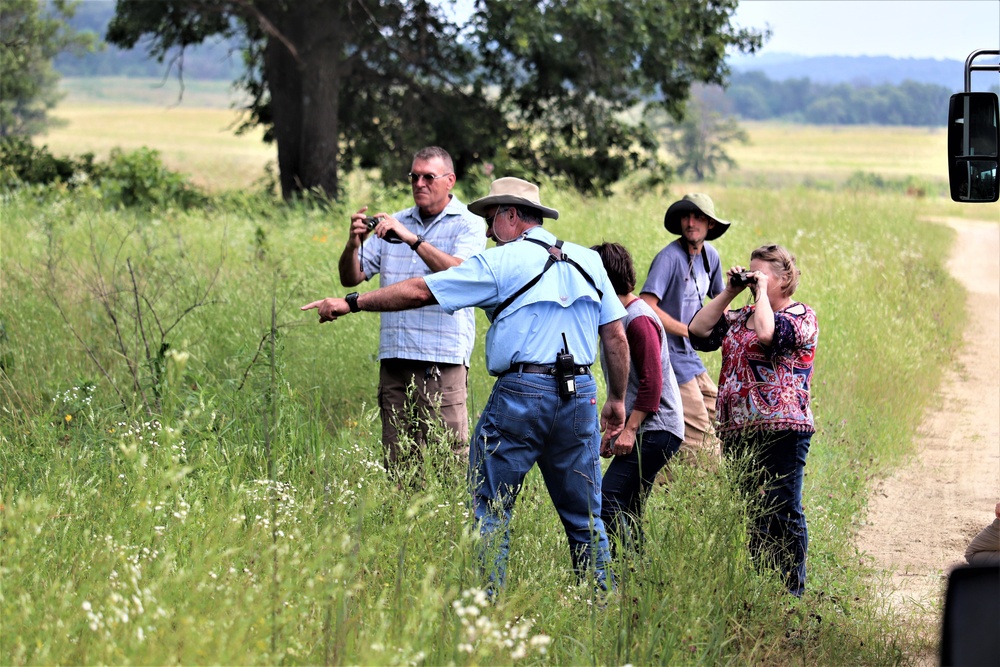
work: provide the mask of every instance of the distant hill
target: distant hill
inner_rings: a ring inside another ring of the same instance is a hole
[[[943,86],[956,93],[964,88],[964,61],[909,58],[901,59],[882,56],[831,56],[809,57],[783,53],[755,56],[735,55],[728,60],[733,70],[742,72],[761,71],[770,79],[776,81],[807,78],[815,83],[832,84],[846,84],[873,86],[884,84],[898,85],[906,81]],[[997,84],[997,73],[973,72],[974,89],[986,90]],[[988,61],[977,59],[977,63]]]
[[[168,72],[168,65],[172,65],[171,73],[176,76],[179,63],[173,62],[174,52],[162,64],[148,57],[143,40],[140,45],[128,50],[109,45],[102,51],[79,57],[69,53],[61,53],[54,61],[55,68],[64,77],[162,77]],[[243,74],[244,67],[237,42],[215,38],[185,50],[183,61],[184,78],[188,80],[234,80]],[[115,12],[115,0],[90,0],[78,4],[74,19],[69,22],[76,30],[91,31],[103,40],[109,23]]]
[[[898,85],[906,81],[943,86],[953,92],[962,91],[964,84],[964,61],[908,58],[827,56],[811,57],[785,53],[775,53],[754,56],[734,55],[727,60],[735,72],[761,71],[769,80],[778,82],[807,78],[815,84],[837,84],[844,83],[861,86]],[[55,61],[56,70],[66,77],[107,77],[111,76],[152,77],[163,76],[168,66],[150,59],[142,47],[124,50],[109,46],[106,50],[79,58],[63,53]],[[183,61],[185,78],[190,80],[209,79],[232,81],[244,72],[238,41],[215,40],[187,49]],[[102,38],[115,10],[115,0],[88,0],[77,5],[76,17],[70,22],[77,30],[90,30]],[[978,72],[973,74],[974,90],[988,90],[997,85],[998,79],[995,73]]]

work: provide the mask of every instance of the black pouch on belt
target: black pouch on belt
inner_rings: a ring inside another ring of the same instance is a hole
[[[555,366],[558,385],[559,394],[561,398],[570,398],[576,394],[575,377],[575,371],[576,367],[573,355],[569,353],[562,353],[557,355]]]

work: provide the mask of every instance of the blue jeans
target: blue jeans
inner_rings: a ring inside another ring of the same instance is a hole
[[[682,442],[679,437],[666,431],[646,431],[638,435],[636,445],[628,455],[614,457],[604,474],[602,482],[602,517],[608,533],[613,555],[618,545],[629,551],[639,550],[643,537],[641,521],[644,506],[656,477],[660,470],[678,450]]]
[[[750,553],[760,562],[775,568],[781,572],[789,592],[799,598],[803,594],[806,578],[806,560],[808,545],[808,535],[806,519],[802,506],[802,490],[804,471],[812,434],[786,430],[726,435],[722,443],[726,456],[746,456],[751,468],[744,480],[744,488],[751,498],[760,498],[761,505],[752,513],[756,516],[750,527]]]
[[[576,376],[576,395],[565,400],[559,397],[555,378],[547,375],[512,373],[497,379],[471,440],[469,474],[474,515],[480,530],[480,564],[489,578],[491,596],[504,586],[510,539],[509,526],[515,501],[529,470],[537,463],[550,496],[562,522],[569,543],[574,570],[581,579],[592,570],[598,586],[605,590],[613,583],[607,537],[601,517],[599,433],[596,383],[591,375]]]

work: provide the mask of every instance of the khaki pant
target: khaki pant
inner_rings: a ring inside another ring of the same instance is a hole
[[[718,389],[707,373],[703,372],[688,382],[679,385],[684,417],[685,437],[677,456],[683,461],[704,467],[714,469],[721,457],[720,443],[715,433],[714,426]]]
[[[468,416],[466,403],[468,370],[463,364],[435,364],[431,362],[391,359],[386,359],[380,365],[378,400],[382,424],[382,438],[386,467],[391,468],[403,458],[417,453],[426,445],[429,433],[435,425],[443,428],[451,450],[467,459],[469,438]],[[399,442],[405,438],[409,443],[405,451]]]

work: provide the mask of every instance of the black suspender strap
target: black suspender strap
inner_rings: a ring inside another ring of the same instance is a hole
[[[548,269],[557,262],[564,261],[575,267],[597,292],[600,301],[603,297],[603,292],[598,288],[596,283],[583,267],[562,252],[563,240],[557,240],[555,244],[551,245],[543,241],[531,238],[524,239],[544,248],[550,254],[541,272],[525,284],[513,294],[502,302],[493,312],[491,322],[496,320],[500,313],[509,306],[519,297],[537,284]]]
[[[720,264],[716,267],[714,271],[710,270],[710,263],[705,249],[703,246],[702,253],[705,272],[708,276],[708,283],[709,281],[708,289],[710,292],[714,278],[721,266],[721,258],[720,260]]]

